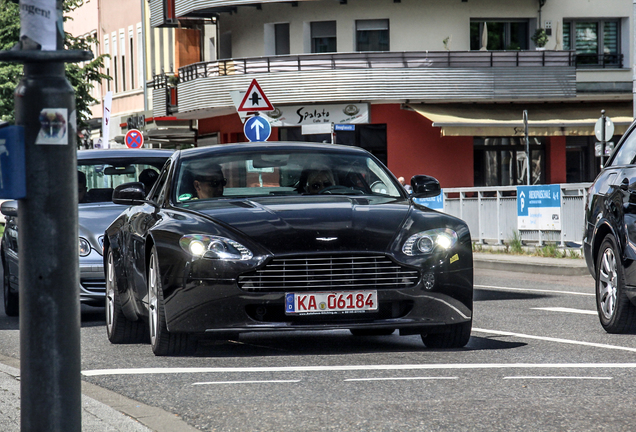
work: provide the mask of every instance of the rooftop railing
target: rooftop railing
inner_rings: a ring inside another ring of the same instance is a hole
[[[574,51],[426,51],[410,52],[368,52],[317,54],[285,55],[261,57],[237,58],[197,63],[179,68],[179,83],[206,77],[262,73],[272,73],[306,71],[399,68],[482,68],[505,67],[561,67],[576,66],[576,56]]]

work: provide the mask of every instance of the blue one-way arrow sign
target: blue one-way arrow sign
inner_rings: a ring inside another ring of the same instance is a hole
[[[246,137],[250,142],[259,141],[266,141],[269,137],[271,133],[271,126],[267,120],[260,116],[255,116],[250,118],[245,122],[244,129],[244,133]]]

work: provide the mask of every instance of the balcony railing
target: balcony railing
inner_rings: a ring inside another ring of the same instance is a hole
[[[606,68],[623,68],[623,54],[576,54],[576,64],[577,68],[599,68],[597,67]]]
[[[442,51],[430,52],[373,52],[293,55],[241,58],[196,63],[179,68],[179,83],[206,77],[261,73],[272,73],[306,71],[383,68],[483,68],[506,67],[559,67],[576,66],[576,56],[573,51]]]

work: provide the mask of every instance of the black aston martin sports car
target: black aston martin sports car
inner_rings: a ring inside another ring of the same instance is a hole
[[[78,196],[80,301],[91,306],[104,306],[105,282],[102,253],[102,246],[104,230],[126,207],[112,203],[112,192],[117,185],[135,180],[145,181],[147,189],[157,177],[163,165],[173,152],[168,150],[132,149],[110,149],[106,150],[82,150],[77,152],[78,184]],[[17,316],[19,312],[18,275],[19,266],[18,253],[18,201],[7,201],[2,204],[2,213],[7,217],[0,256],[4,272],[3,284],[5,313],[9,316]]]
[[[173,355],[193,352],[200,337],[227,338],[245,332],[348,329],[355,335],[391,334],[398,328],[401,335],[421,334],[425,346],[440,348],[463,347],[469,340],[472,323],[473,291],[473,265],[470,232],[464,221],[414,203],[412,199],[439,195],[441,185],[431,176],[414,176],[411,181],[413,193],[410,197],[394,176],[371,154],[359,148],[334,145],[284,142],[232,144],[176,151],[166,165],[147,197],[141,183],[120,184],[112,195],[115,203],[131,205],[105,230],[104,261],[107,283],[107,335],[112,344],[142,342],[149,337],[155,355]]]

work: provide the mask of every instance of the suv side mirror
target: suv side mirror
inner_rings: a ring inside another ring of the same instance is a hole
[[[411,185],[413,190],[412,197],[417,198],[425,198],[437,196],[441,193],[441,188],[438,180],[433,177],[424,175],[416,175],[411,178]]]
[[[130,205],[137,205],[145,203],[145,187],[143,183],[139,182],[129,182],[117,186],[114,191],[112,196],[112,200],[115,204]]]

